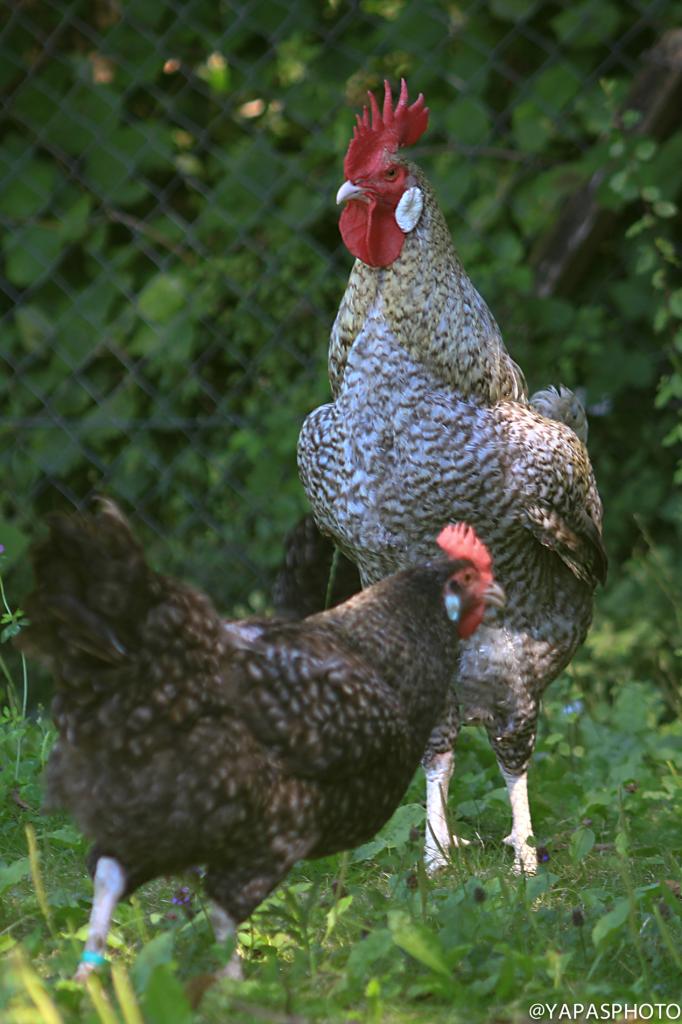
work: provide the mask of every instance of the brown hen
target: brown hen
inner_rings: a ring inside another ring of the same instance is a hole
[[[301,857],[320,857],[368,840],[384,823],[400,801],[443,706],[460,636],[470,635],[480,623],[486,603],[501,601],[487,551],[470,529],[461,526],[444,529],[425,564],[385,580],[334,609],[296,623],[274,620],[223,621],[205,594],[152,570],[117,506],[104,501],[95,515],[51,517],[49,538],[33,548],[36,585],[26,604],[30,625],[20,636],[22,649],[47,661],[57,681],[53,712],[59,735],[47,768],[47,803],[67,808],[94,844],[89,858],[95,881],[93,911],[79,979],[100,963],[115,902],[150,879],[195,865],[206,865],[205,886],[212,899],[217,933],[222,939],[252,912]]]

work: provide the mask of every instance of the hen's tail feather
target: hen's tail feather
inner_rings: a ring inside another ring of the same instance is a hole
[[[49,658],[71,651],[83,652],[101,661],[116,664],[125,660],[129,654],[127,638],[138,616],[148,606],[156,587],[157,575],[147,566],[142,549],[119,508],[112,501],[100,499],[95,514],[87,515],[56,513],[48,518],[49,537],[34,544],[31,552],[35,577],[35,586],[26,603],[26,612],[30,625],[20,634],[19,646],[28,652]]]

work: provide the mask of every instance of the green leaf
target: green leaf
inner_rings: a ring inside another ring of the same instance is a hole
[[[136,991],[140,993],[145,991],[152,974],[159,966],[168,964],[172,961],[174,936],[170,931],[159,934],[144,945],[137,957],[131,971],[132,976]]]
[[[346,970],[350,977],[366,976],[367,969],[379,959],[395,949],[391,933],[387,928],[375,929],[361,941],[353,946],[347,961]]]
[[[437,935],[426,926],[421,923],[412,921],[406,913],[401,911],[393,911],[388,914],[389,926],[394,943],[405,952],[437,974],[451,980],[452,973]]]
[[[682,288],[680,288],[671,293],[669,300],[669,304],[670,312],[676,317],[682,319]]]
[[[571,4],[550,21],[559,40],[574,47],[586,48],[598,45],[612,38],[619,24],[621,16],[617,7],[605,0],[600,0],[597,13],[591,0],[586,0],[582,3]]]
[[[659,200],[661,194],[659,188],[655,186],[646,186],[641,189],[641,197],[647,202],[653,203]]]
[[[0,645],[6,642],[19,634],[22,628],[22,624],[17,622],[11,622],[0,631]]]
[[[499,19],[515,23],[522,19],[528,18],[534,11],[538,5],[539,0],[491,0],[490,7],[493,12]]]
[[[38,306],[28,304],[15,308],[15,322],[20,337],[27,351],[42,349],[48,341],[54,334],[54,325]]]
[[[389,848],[403,848],[409,840],[412,829],[423,824],[425,815],[424,808],[419,804],[405,804],[398,808],[392,817],[374,839],[358,848],[353,852],[352,859],[356,861],[371,859],[383,850]]]
[[[4,548],[4,557],[6,565],[11,565],[20,560],[29,543],[29,538],[15,525],[11,523],[0,521],[0,543]]]
[[[536,79],[534,85],[534,95],[538,97],[537,102],[539,108],[545,113],[550,112],[558,116],[581,89],[582,83],[579,73],[574,66],[569,63],[559,63],[540,74]]]
[[[0,867],[0,894],[1,894],[30,874],[30,865],[28,857],[23,857],[7,865]]]
[[[77,242],[84,236],[88,225],[92,202],[90,196],[84,194],[61,216],[60,227],[61,238],[66,242]]]
[[[42,160],[32,160],[27,164],[23,161],[14,165],[17,176],[2,187],[0,191],[0,213],[12,219],[20,220],[37,215],[48,205],[54,187],[56,172],[54,166]]]
[[[325,939],[329,938],[336,926],[340,917],[349,909],[353,902],[353,895],[346,895],[337,901],[326,914],[326,922]]]
[[[40,838],[50,839],[61,845],[72,847],[79,847],[85,844],[85,840],[82,834],[77,829],[72,826],[67,825],[57,829],[46,833]]]
[[[578,828],[571,837],[570,846],[571,859],[575,862],[583,860],[592,849],[595,842],[595,836],[592,830],[588,828]]]
[[[630,906],[628,898],[623,898],[616,903],[612,910],[600,918],[595,925],[592,931],[592,938],[595,945],[599,945],[608,939],[621,929],[629,917]]]
[[[522,150],[530,152],[539,152],[544,148],[555,130],[550,118],[539,109],[535,102],[527,101],[517,105],[513,110],[512,119],[512,126],[515,139]]]
[[[478,145],[486,143],[490,135],[490,120],[485,104],[469,97],[460,97],[446,109],[445,122],[449,134],[453,135],[454,141],[467,145]]]
[[[663,200],[654,203],[653,208],[653,212],[659,217],[666,219],[676,216],[678,209],[676,205],[672,202]]]
[[[657,147],[655,142],[649,139],[645,139],[638,143],[635,148],[635,155],[640,161],[647,162],[652,159],[656,152]]]
[[[2,243],[6,258],[6,275],[12,283],[21,287],[31,285],[52,270],[62,248],[62,240],[56,227],[50,227],[38,224],[34,224],[6,236]]]
[[[616,836],[614,845],[617,853],[621,856],[626,857],[628,853],[629,844],[627,835],[624,831],[619,831]]]
[[[183,986],[168,964],[162,964],[153,969],[141,1000],[146,1024],[191,1024],[193,1016],[192,1010],[185,993]]]
[[[187,293],[187,280],[178,274],[160,273],[151,279],[144,287],[138,298],[138,307],[141,314],[144,318],[159,323],[167,323],[185,304]]]

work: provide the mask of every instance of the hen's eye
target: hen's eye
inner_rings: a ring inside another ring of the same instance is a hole
[[[390,180],[394,180],[397,176],[398,172],[397,168],[393,167],[388,169],[385,173],[385,179]]]

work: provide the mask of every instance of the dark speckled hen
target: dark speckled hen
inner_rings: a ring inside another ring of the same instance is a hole
[[[511,836],[517,870],[534,871],[537,866],[527,794],[527,766],[533,750],[541,694],[569,661],[590,627],[594,587],[605,578],[606,560],[601,537],[602,509],[579,421],[558,392],[541,392],[530,405],[523,375],[507,352],[494,318],[461,266],[434,194],[421,169],[402,158],[400,147],[415,142],[426,128],[427,109],[421,96],[409,107],[405,82],[395,109],[387,82],[383,113],[373,98],[357,125],[343,164],[347,178],[336,199],[346,204],[339,223],[343,239],[356,260],[331,333],[329,366],[333,403],[314,410],[305,421],[298,441],[299,472],[317,523],[359,567],[364,586],[426,558],[442,522],[457,518],[472,523],[493,554],[497,575],[509,595],[505,612],[462,645],[446,715],[432,736],[424,758],[427,780],[426,862],[431,871],[447,863],[447,847],[458,842],[449,829],[443,807],[453,766],[452,749],[462,723],[480,723],[486,727],[510,794],[513,819]]]
[[[487,604],[501,601],[487,551],[467,526],[446,527],[421,566],[382,581],[332,610],[295,622],[276,620],[223,621],[204,594],[151,570],[116,505],[103,501],[95,515],[51,517],[49,537],[33,549],[36,586],[25,607],[31,624],[20,636],[22,649],[47,661],[57,681],[53,712],[59,735],[47,769],[47,803],[66,807],[93,843],[91,858],[96,890],[80,979],[101,962],[111,915],[118,899],[154,877],[198,864],[206,865],[206,888],[215,905],[217,932],[224,936],[251,913],[299,858],[323,856],[365,841],[384,824],[401,799],[444,704],[459,639],[477,629]]]

